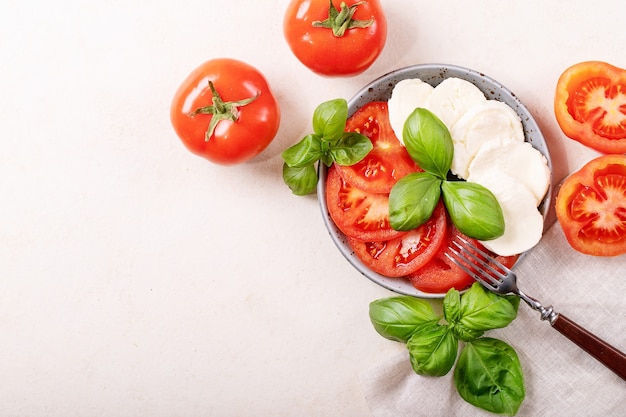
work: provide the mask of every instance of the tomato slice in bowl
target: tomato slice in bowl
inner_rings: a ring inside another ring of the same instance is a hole
[[[446,215],[443,203],[439,202],[431,218],[425,223],[419,227],[393,239],[375,242],[370,242],[353,239],[348,239],[348,243],[354,251],[356,256],[370,269],[382,275],[389,277],[402,277],[408,275],[427,264],[441,248],[446,236]]]
[[[468,237],[463,234],[448,220],[448,229],[445,241],[431,261],[413,273],[408,275],[408,279],[416,289],[426,293],[446,293],[449,289],[454,288],[460,291],[465,289],[473,283],[474,279],[448,258],[446,255],[447,250],[452,246],[452,240],[459,236],[476,246],[488,252],[477,240]],[[505,257],[494,255],[495,259],[507,267],[512,267],[518,258],[518,255]]]
[[[420,167],[414,162],[393,131],[389,120],[387,102],[374,101],[366,104],[355,112],[347,121],[346,131],[360,133],[368,137],[372,142],[373,148],[363,160],[351,166],[338,166],[337,170],[344,180],[357,187],[368,192],[377,193],[389,193],[394,184],[401,178],[412,172],[421,171]]]
[[[388,194],[371,193],[354,186],[343,179],[337,171],[337,166],[333,165],[328,170],[326,181],[326,198],[329,215],[337,226],[347,237],[363,241],[380,241],[392,239],[407,233],[402,231],[397,231],[391,228],[389,219],[388,200]]]

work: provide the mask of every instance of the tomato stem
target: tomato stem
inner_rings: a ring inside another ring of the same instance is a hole
[[[218,123],[223,120],[237,121],[239,117],[239,108],[249,104],[255,100],[260,95],[259,91],[255,96],[237,101],[225,102],[223,100],[217,91],[212,81],[208,81],[212,96],[212,105],[202,107],[195,110],[188,115],[193,116],[200,114],[210,114],[214,116],[212,117],[205,135],[205,141],[209,141]]]
[[[312,23],[313,27],[327,28],[332,29],[333,35],[336,37],[341,37],[345,35],[346,30],[354,28],[366,28],[372,25],[375,19],[363,20],[358,20],[352,19],[358,6],[367,3],[367,1],[360,1],[348,7],[345,2],[342,2],[339,9],[335,8],[331,0],[329,0],[330,5],[329,10],[329,15],[327,19],[323,21],[315,21]]]

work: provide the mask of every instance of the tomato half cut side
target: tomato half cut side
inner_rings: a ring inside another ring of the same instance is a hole
[[[389,198],[387,194],[379,194],[366,192],[346,182],[337,172],[336,165],[332,165],[328,170],[326,182],[326,197],[329,214],[335,224],[347,237],[364,241],[380,241],[395,238],[407,232],[397,231],[391,228],[389,218]]]
[[[414,162],[403,145],[399,141],[392,129],[389,120],[387,102],[369,102],[354,113],[348,120],[346,126],[346,131],[360,133],[368,137],[372,142],[373,148],[363,160],[351,166],[341,166],[337,169],[344,180],[357,187],[372,193],[389,193],[396,182],[406,175],[412,172],[421,171],[420,167]]]
[[[588,61],[576,64],[565,70],[558,80],[555,95],[554,107],[556,119],[563,132],[569,137],[597,150],[606,153],[626,153],[626,70],[614,66],[604,62],[596,61]]]
[[[419,290],[426,293],[446,293],[449,289],[454,288],[460,291],[470,286],[475,281],[472,277],[464,271],[447,257],[446,253],[452,245],[452,241],[458,236],[468,241],[482,250],[494,256],[496,260],[509,268],[513,266],[519,255],[511,256],[497,256],[491,253],[487,250],[476,240],[468,237],[463,234],[448,220],[448,229],[446,239],[440,249],[429,263],[408,276],[409,280],[414,287]]]
[[[620,155],[615,154],[601,156],[589,162],[579,170],[572,174],[563,182],[556,199],[556,210],[557,218],[570,245],[576,250],[584,254],[600,256],[616,256],[626,253],[626,155]]]
[[[440,202],[433,213],[432,217],[425,223],[419,227],[406,233],[399,237],[390,240],[374,242],[366,242],[355,239],[348,239],[348,243],[365,266],[382,275],[393,278],[406,276],[425,265],[432,259],[439,250],[445,239],[446,233],[446,214],[442,203]]]

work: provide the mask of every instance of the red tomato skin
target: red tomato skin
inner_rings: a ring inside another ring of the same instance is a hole
[[[361,240],[349,238],[348,243],[362,263],[375,272],[388,277],[395,278],[405,277],[420,268],[429,263],[440,249],[446,237],[446,213],[442,201],[436,207],[430,219],[418,228],[410,231],[396,238],[380,242],[365,242]],[[400,251],[406,251],[407,246],[417,250],[411,256],[401,256]],[[420,239],[420,246],[416,249],[414,244],[408,243],[417,237]]]
[[[621,127],[617,128],[625,133],[612,138],[601,135],[594,130],[594,121],[597,114],[588,120],[580,120],[575,116],[572,101],[580,86],[587,81],[593,78],[603,79],[615,88],[621,90],[622,94],[626,94],[626,70],[601,61],[584,61],[571,66],[562,73],[557,82],[554,101],[554,109],[556,120],[564,134],[570,138],[603,153],[626,153],[626,114],[626,109],[619,109],[624,113]]]
[[[626,155],[616,154],[610,154],[601,156],[590,161],[577,171],[565,179],[558,192],[555,205],[557,218],[568,242],[576,250],[584,254],[596,256],[618,256],[626,253]]]
[[[287,7],[284,18],[283,27],[284,36],[290,48],[294,54],[301,62],[315,73],[325,76],[351,76],[361,73],[371,66],[378,57],[384,48],[387,36],[387,20],[379,0],[368,0],[357,7],[353,19],[362,20],[375,19],[371,26],[364,28],[356,28],[347,30],[345,35],[338,38],[334,36],[331,29],[316,27],[311,26],[314,21],[323,21],[328,18],[329,0],[292,0]],[[356,4],[358,0],[333,0],[333,4],[337,9],[343,1],[349,6]]]
[[[176,92],[171,105],[170,116],[174,130],[188,150],[212,162],[223,165],[232,165],[245,162],[255,157],[265,149],[277,134],[280,123],[280,107],[265,77],[253,66],[238,60],[227,58],[220,58],[206,61],[188,75]],[[218,93],[224,102],[237,101],[259,95],[253,102],[239,108],[238,121],[224,120],[220,121],[209,141],[204,140],[212,116],[208,114],[189,115],[193,111],[202,107],[211,105],[213,96],[208,84],[209,80],[213,82]]]
[[[350,166],[337,166],[338,172],[346,181],[359,188],[369,192],[378,193],[389,193],[396,182],[407,174],[423,170],[412,159],[406,149],[395,135],[389,121],[387,102],[369,102],[351,115],[346,124],[346,131],[361,133],[372,140],[373,148],[364,159]]]

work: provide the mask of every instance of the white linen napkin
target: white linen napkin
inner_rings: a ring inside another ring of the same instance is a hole
[[[574,416],[596,417],[626,416],[626,382],[540,319],[540,315],[521,302],[516,320],[506,328],[486,332],[487,336],[498,337],[514,347],[520,358],[525,378],[526,397],[516,416],[551,417]],[[515,267],[520,288],[528,295],[537,299],[545,306],[553,305],[556,312],[561,313],[622,351],[626,351],[626,255],[609,258],[594,257],[578,253],[569,246],[557,221],[545,234],[540,243],[527,254]],[[363,372],[359,377],[372,417],[409,417],[491,416],[495,415],[468,404],[456,392],[451,372],[443,377],[424,377],[413,373],[406,350],[397,356],[388,358],[382,363]]]

